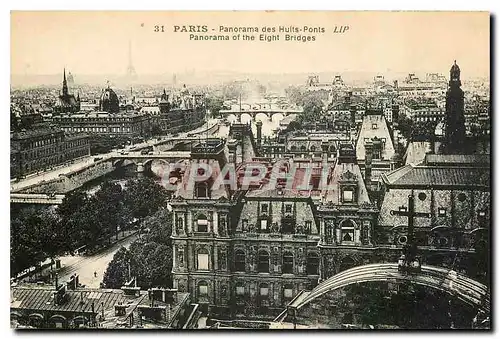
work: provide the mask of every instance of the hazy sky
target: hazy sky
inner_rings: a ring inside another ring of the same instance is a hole
[[[11,12],[11,74],[59,74],[64,66],[76,74],[124,74],[128,63],[128,41],[131,41],[133,63],[138,74],[172,73],[189,70],[202,71],[224,70],[242,72],[340,72],[349,71],[386,72],[438,72],[446,74],[455,58],[466,76],[488,76],[490,56],[489,38],[489,14],[485,12],[145,12]],[[257,27],[270,26],[325,27],[326,33],[316,35],[316,42],[202,41],[189,41],[189,33],[173,33],[173,25],[208,25],[209,33],[217,32],[220,25]],[[349,25],[349,32],[342,34],[333,34],[334,26]],[[153,32],[153,25],[164,25],[165,33]]]

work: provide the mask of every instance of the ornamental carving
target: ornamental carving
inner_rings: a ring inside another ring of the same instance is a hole
[[[357,181],[357,175],[352,172],[349,170],[348,170],[343,173],[342,172],[341,179],[343,181]]]

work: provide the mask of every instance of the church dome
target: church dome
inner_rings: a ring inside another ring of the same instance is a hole
[[[103,111],[110,113],[118,113],[119,111],[119,101],[118,97],[114,91],[110,88],[108,86],[102,93],[100,100],[100,110]]]

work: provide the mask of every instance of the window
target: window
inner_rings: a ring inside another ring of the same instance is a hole
[[[441,216],[446,216],[446,209],[444,208],[438,208],[438,215]]]
[[[288,216],[283,218],[282,219],[282,233],[287,234],[293,234],[294,232],[295,224],[295,220],[292,218]]]
[[[466,195],[464,193],[460,193],[458,196],[458,200],[461,202],[464,202],[466,199]]]
[[[377,129],[378,127],[376,123],[373,123],[372,125],[372,129]]]
[[[243,250],[236,250],[235,255],[235,271],[238,272],[244,272],[245,270],[245,254]]]
[[[478,212],[478,216],[482,218],[486,216],[486,211],[484,210],[479,210]]]
[[[342,242],[349,243],[354,242],[354,222],[350,220],[346,220],[342,222],[341,227],[341,232]]]
[[[354,193],[352,189],[344,189],[343,192],[343,202],[353,202],[354,199],[353,194]]]
[[[196,183],[196,197],[199,198],[208,198],[209,196],[208,184],[204,182],[200,182],[202,183]]]
[[[207,296],[208,294],[208,284],[204,281],[200,281],[198,285],[199,296]]]
[[[293,286],[291,285],[285,285],[283,294],[285,299],[289,299],[293,298]]]
[[[247,219],[243,219],[242,222],[242,228],[243,230],[247,230],[248,222],[248,220]]]
[[[317,253],[315,252],[309,252],[307,256],[307,265],[306,269],[308,275],[315,275],[319,274],[319,257]]]
[[[290,252],[285,252],[283,255],[283,261],[282,272],[285,273],[289,273],[287,274],[293,273],[293,254]]]
[[[427,195],[423,192],[419,193],[418,196],[419,200],[424,201],[426,199]]]
[[[197,232],[208,232],[208,220],[206,216],[202,214],[198,216],[197,221]]]
[[[316,150],[316,148],[313,144],[310,148],[311,152],[315,152]]]
[[[287,204],[286,206],[285,204],[285,213],[292,213],[292,206],[291,204]]]
[[[398,243],[401,244],[406,244],[408,239],[407,240],[407,236],[406,236],[402,235],[404,236],[399,236],[398,239]]]
[[[199,251],[198,249],[198,270],[208,270],[209,268],[209,255],[208,250],[204,249],[200,249]]]
[[[269,293],[269,289],[268,284],[264,283],[263,282],[260,286],[259,291],[259,295],[262,297],[268,297]]]
[[[268,220],[266,219],[262,219],[261,221],[260,219],[259,231],[262,232],[267,232],[268,230]]]
[[[258,252],[258,266],[257,268],[258,272],[269,272],[269,254],[267,251],[263,250]]]
[[[307,221],[306,220],[305,225],[306,231],[305,229],[306,234],[310,234],[311,232],[312,223],[311,221]]]
[[[236,295],[241,296],[243,296],[245,293],[245,289],[243,285],[240,285],[236,286]]]
[[[262,204],[261,207],[261,213],[268,213],[268,205],[266,204]]]

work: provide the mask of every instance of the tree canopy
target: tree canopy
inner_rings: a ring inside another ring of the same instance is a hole
[[[142,228],[148,231],[139,239],[132,243],[129,249],[123,249],[116,253],[109,265],[104,276],[103,285],[108,288],[120,288],[128,278],[129,264],[131,277],[136,277],[138,286],[145,289],[152,287],[171,287],[172,281],[171,275],[172,265],[172,247],[170,238],[172,230],[171,212],[165,209],[160,209],[154,215],[147,217],[143,222]]]

